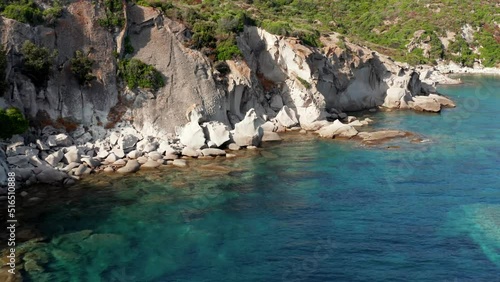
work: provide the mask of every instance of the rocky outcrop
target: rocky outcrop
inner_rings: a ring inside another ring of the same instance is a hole
[[[97,24],[102,12],[89,1],[72,1],[55,28],[39,26],[33,27],[0,17],[0,43],[6,46],[8,57],[7,78],[9,86],[8,93],[0,98],[0,107],[16,106],[40,125],[31,131],[37,138],[26,142],[13,139],[3,155],[0,151],[0,186],[5,180],[5,172],[11,169],[20,169],[20,182],[69,183],[73,180],[96,171],[134,172],[142,167],[154,168],[176,160],[179,166],[186,166],[185,160],[177,160],[182,156],[192,158],[222,156],[222,149],[238,150],[242,147],[252,148],[262,142],[282,140],[277,132],[302,129],[313,131],[326,138],[376,138],[356,130],[370,122],[349,117],[346,112],[376,108],[381,106],[393,109],[412,109],[420,111],[438,112],[444,107],[454,107],[454,103],[444,96],[436,95],[436,80],[441,78],[437,69],[414,69],[364,47],[348,42],[340,44],[338,34],[333,33],[322,37],[323,48],[313,48],[302,45],[298,39],[273,35],[258,27],[246,26],[236,39],[244,59],[213,63],[201,52],[185,46],[191,35],[183,24],[169,19],[157,9],[129,4],[126,10],[127,26],[119,35],[111,33]],[[159,69],[166,85],[156,91],[145,89],[129,89],[117,82],[117,62],[113,55],[116,50],[121,51],[123,35],[128,35],[135,52],[124,56],[138,59]],[[37,85],[19,69],[22,59],[20,48],[26,39],[59,52],[54,69],[46,85]],[[95,61],[92,72],[97,78],[86,86],[80,86],[71,72],[70,60],[77,50],[82,50]],[[228,71],[221,71],[221,65]]]

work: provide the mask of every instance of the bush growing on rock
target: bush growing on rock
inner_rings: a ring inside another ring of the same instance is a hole
[[[124,53],[127,54],[131,54],[135,52],[134,48],[131,43],[129,35],[128,37],[127,35],[124,39]]]
[[[48,48],[40,47],[36,45],[30,41],[25,41],[22,47],[21,52],[23,56],[23,72],[38,86],[39,86],[46,82],[50,74],[53,64],[53,62],[58,53],[55,51],[51,52]]]
[[[71,60],[71,70],[77,79],[80,85],[90,84],[89,83],[96,78],[92,73],[92,66],[94,61],[89,58],[82,52],[78,50],[75,52],[75,56]]]
[[[0,138],[5,139],[12,137],[11,135],[24,133],[28,128],[29,124],[22,114],[20,110],[16,108],[9,108],[5,110],[0,109]]]
[[[215,23],[210,22],[206,21],[201,21],[194,24],[193,28],[192,47],[198,49],[204,47],[214,48],[216,45],[216,40],[215,36],[216,32],[216,27]]]
[[[124,26],[125,22],[124,14],[123,9],[123,4],[122,0],[98,0],[104,5],[105,9],[105,17],[98,20],[99,24],[104,27],[111,28],[117,27],[120,28]]]
[[[137,87],[155,90],[165,85],[164,80],[160,72],[150,65],[146,64],[141,61],[137,59],[126,59],[119,62],[119,71],[121,76],[126,82],[128,87],[132,89]]]
[[[57,23],[57,19],[61,17],[63,12],[63,8],[60,2],[60,1],[55,0],[52,7],[48,8],[43,11],[43,19],[47,25],[52,26],[53,26]]]
[[[243,55],[236,44],[236,42],[232,37],[231,39],[225,40],[218,44],[216,48],[217,58],[220,61],[229,60],[237,57],[241,57]]]

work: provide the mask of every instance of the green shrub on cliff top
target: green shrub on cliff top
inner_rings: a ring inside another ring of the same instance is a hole
[[[152,66],[144,63],[137,59],[124,59],[119,62],[119,71],[120,75],[126,82],[128,87],[132,89],[139,87],[142,88],[156,90],[165,85],[165,83],[161,73]]]
[[[5,110],[0,108],[0,138],[5,139],[12,137],[11,135],[24,133],[28,128],[29,124],[22,114],[20,110],[16,108],[9,108]]]

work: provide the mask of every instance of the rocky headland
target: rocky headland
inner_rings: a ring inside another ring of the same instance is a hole
[[[100,11],[87,0],[71,3],[56,27],[34,27],[0,16],[0,43],[7,47],[7,71],[8,91],[0,100],[0,108],[14,106],[22,110],[33,123],[29,133],[6,140],[0,145],[0,185],[7,185],[7,171],[15,172],[17,182],[27,186],[36,184],[71,185],[80,178],[93,173],[132,173],[142,169],[153,169],[163,166],[189,167],[189,159],[234,157],[231,151],[258,147],[262,143],[282,140],[279,134],[289,131],[313,132],[322,138],[339,138],[359,140],[368,144],[393,138],[406,137],[411,133],[396,131],[370,132],[368,125],[373,122],[370,118],[359,120],[348,113],[365,110],[408,110],[436,113],[447,107],[455,107],[454,102],[436,92],[437,83],[458,83],[445,75],[445,69],[438,67],[412,67],[349,41],[341,44],[338,33],[320,37],[322,47],[309,47],[292,37],[277,36],[255,26],[246,26],[237,37],[237,44],[242,53],[242,59],[213,63],[201,52],[185,46],[191,35],[184,25],[170,19],[157,9],[126,4],[125,14],[127,23],[123,29],[111,32],[97,23]],[[130,89],[117,78],[117,63],[114,54],[123,54],[126,40],[135,51],[125,57],[138,59],[157,68],[166,84],[155,91],[146,89]],[[52,73],[44,86],[37,85],[18,68],[20,61],[20,47],[27,39],[51,49],[60,50],[56,58],[58,69]],[[90,50],[89,56],[95,61],[92,72],[97,78],[83,87],[70,73],[70,58],[81,49]]]

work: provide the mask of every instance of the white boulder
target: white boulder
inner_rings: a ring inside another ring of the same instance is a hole
[[[214,143],[217,147],[221,147],[226,142],[230,141],[230,135],[229,128],[224,124],[220,122],[214,121],[210,122],[204,123],[204,125],[207,130],[208,135],[208,139]]]
[[[289,128],[295,126],[299,124],[296,114],[294,110],[289,108],[285,105],[279,112],[276,117],[276,120],[283,126]]]
[[[197,123],[199,122],[192,121],[188,123],[182,128],[182,130],[180,136],[180,142],[184,145],[193,149],[198,149],[204,146],[205,144],[205,135],[203,131],[203,128]]]
[[[258,117],[254,109],[252,107],[246,114],[244,119],[240,122],[235,125],[235,129],[233,135],[233,139],[238,146],[258,146],[260,143],[263,135],[263,131],[261,127],[262,121]]]

